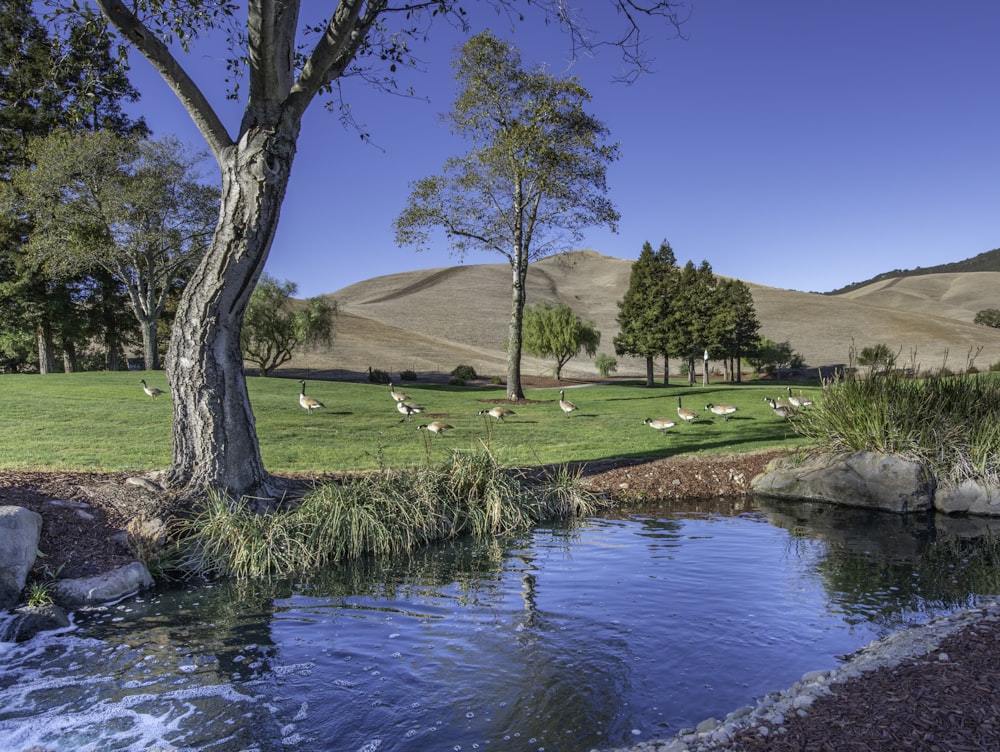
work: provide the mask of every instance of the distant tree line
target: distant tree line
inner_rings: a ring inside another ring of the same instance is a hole
[[[158,327],[162,319],[169,321],[180,291],[204,251],[218,212],[218,188],[202,184],[195,169],[198,159],[173,139],[151,140],[147,125],[124,114],[123,104],[139,99],[101,26],[83,19],[57,35],[36,18],[31,2],[14,0],[0,3],[0,271],[0,370],[54,372],[60,359],[65,372],[91,368],[117,370],[126,366],[125,351],[141,344],[145,368],[157,368],[167,339]]]
[[[694,382],[695,362],[705,358],[723,361],[726,379],[741,381],[741,359],[759,355],[766,340],[762,340],[750,288],[740,280],[717,278],[706,260],[698,267],[691,261],[681,268],[670,245],[664,241],[656,251],[647,241],[632,268],[629,288],[619,304],[618,322],[620,330],[614,341],[616,354],[645,358],[647,387],[654,385],[654,360],[662,357],[664,361],[664,384],[668,379],[670,358],[678,358],[684,363],[690,384]]]

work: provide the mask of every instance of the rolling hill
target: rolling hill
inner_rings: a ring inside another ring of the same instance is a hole
[[[506,367],[503,346],[510,315],[510,269],[507,263],[453,266],[381,276],[346,287],[329,295],[341,305],[332,346],[301,353],[288,365],[291,370],[336,378],[365,378],[370,367],[397,375],[402,370],[442,374],[461,364],[471,365],[482,375],[504,375]],[[782,290],[749,282],[764,336],[779,342],[787,340],[811,367],[847,363],[850,347],[884,343],[899,351],[901,361],[913,361],[922,369],[936,369],[944,364],[956,371],[965,367],[968,354],[978,352],[975,362],[980,369],[1000,360],[1000,330],[970,323],[980,308],[999,307],[1000,272],[950,272],[881,279],[836,295]],[[570,305],[583,318],[593,321],[602,335],[601,352],[613,354],[612,340],[617,332],[618,305],[628,287],[632,262],[581,249],[534,262],[528,273],[528,304],[543,300]],[[567,378],[590,378],[597,375],[591,358],[577,357],[563,369]],[[526,357],[521,368],[525,375],[550,375],[552,363]],[[633,358],[619,358],[619,376],[644,374],[644,362]]]

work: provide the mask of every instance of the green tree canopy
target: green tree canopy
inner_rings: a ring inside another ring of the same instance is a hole
[[[974,318],[974,323],[984,325],[995,328],[1000,328],[1000,309],[984,309],[977,312]]]
[[[75,16],[62,35],[50,32],[33,13],[34,4],[26,0],[0,0],[0,183],[9,183],[14,171],[29,167],[28,142],[58,130],[79,132],[103,128],[122,133],[148,133],[144,121],[131,119],[122,111],[122,103],[138,100],[138,92],[129,84],[122,63],[111,54],[110,40],[90,13]],[[13,368],[35,367],[44,374],[54,370],[57,350],[61,348],[69,365],[75,360],[76,342],[84,337],[102,336],[107,352],[106,367],[116,368],[121,334],[119,289],[104,276],[70,273],[60,276],[45,272],[25,250],[25,241],[32,235],[32,217],[21,211],[5,211],[0,219],[0,327],[7,333],[0,346]],[[23,343],[32,339],[37,346],[29,364]]]
[[[687,365],[689,383],[693,385],[695,376],[695,362],[702,360],[703,354],[717,342],[718,338],[715,329],[715,303],[717,295],[717,280],[707,260],[697,267],[691,260],[681,269],[677,285],[677,295],[670,316],[668,346],[670,354],[683,359]]]
[[[561,379],[562,369],[567,362],[583,350],[589,356],[595,355],[599,346],[601,335],[596,329],[594,323],[584,321],[568,306],[563,304],[554,305],[544,301],[524,309],[524,351],[531,355],[546,358],[551,357],[555,358],[555,379]]]
[[[333,320],[338,310],[337,302],[320,297],[311,298],[298,306],[293,299],[298,286],[292,281],[281,282],[265,273],[261,278],[251,297],[241,334],[241,344],[245,360],[259,368],[263,376],[289,361],[299,346],[331,342]]]
[[[447,160],[441,175],[415,181],[407,205],[395,222],[397,243],[423,249],[431,243],[431,230],[443,231],[454,253],[461,257],[471,250],[498,253],[506,258],[512,270],[512,306],[507,339],[507,399],[523,399],[520,370],[527,270],[530,262],[555,252],[567,250],[582,239],[582,227],[605,224],[615,230],[619,215],[607,197],[606,168],[618,157],[618,146],[604,143],[608,129],[584,110],[591,97],[575,78],[560,78],[540,70],[524,70],[518,49],[485,31],[468,40],[454,64],[459,91],[449,118],[453,131],[472,143],[469,153]]]
[[[202,257],[213,231],[218,212],[218,189],[202,183],[196,167],[201,156],[189,153],[176,139],[169,137],[155,142],[120,136],[109,130],[78,134],[59,132],[33,142],[28,151],[34,167],[15,172],[13,183],[35,223],[26,249],[51,276],[63,273],[85,273],[99,267],[125,288],[141,332],[146,369],[158,369],[157,326],[170,293],[181,287]]]
[[[669,329],[678,292],[679,272],[673,250],[665,240],[655,252],[648,240],[643,246],[639,257],[632,265],[629,287],[620,303],[618,317],[619,333],[614,339],[615,352],[619,355],[633,355],[646,358],[647,386],[653,386],[653,362],[655,357],[662,355],[666,358],[669,352],[670,333]],[[665,369],[670,370],[666,362]]]
[[[751,289],[744,282],[734,279],[722,279],[718,281],[715,296],[715,315],[713,323],[714,339],[709,349],[711,357],[728,359],[733,357],[738,361],[754,350],[758,340],[761,325],[756,315]],[[735,370],[735,380],[741,380],[741,369],[737,363]]]

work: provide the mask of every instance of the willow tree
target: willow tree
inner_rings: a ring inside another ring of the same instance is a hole
[[[396,220],[397,242],[424,248],[432,242],[431,229],[443,229],[454,253],[461,257],[470,251],[494,252],[506,257],[511,269],[512,302],[507,337],[507,399],[524,400],[520,374],[527,271],[531,261],[571,248],[582,239],[582,227],[605,223],[615,231],[619,215],[606,196],[606,167],[617,158],[618,146],[606,144],[607,127],[583,110],[591,95],[574,77],[556,77],[541,70],[524,71],[518,49],[485,31],[468,40],[454,64],[459,90],[450,118],[452,131],[471,142],[469,153],[446,161],[442,175],[422,179],[414,183],[407,207]]]
[[[235,495],[269,495],[281,490],[263,466],[242,365],[239,334],[247,305],[270,252],[297,147],[303,116],[311,105],[337,87],[344,95],[347,81],[391,87],[396,69],[415,63],[410,51],[426,41],[431,22],[451,21],[467,29],[466,9],[453,0],[390,3],[386,0],[341,0],[329,3],[328,17],[300,21],[300,0],[248,0],[244,7],[227,2],[195,3],[177,0],[93,0],[116,31],[149,60],[186,108],[214,156],[221,174],[221,205],[215,233],[202,262],[188,282],[178,308],[166,364],[174,403],[172,461],[166,480],[172,487],[198,491],[209,486]],[[644,66],[638,18],[664,20],[675,30],[680,22],[674,1],[610,0],[620,35],[610,30],[595,38],[582,17],[556,0],[492,0],[488,4],[518,18],[521,7],[565,28],[574,47],[619,46],[634,71]],[[242,74],[228,94],[244,102],[242,117],[234,131],[229,130],[212,104],[182,64],[181,53],[192,50],[201,38],[228,35],[231,53],[226,70]],[[339,184],[342,175],[330,174],[331,187]],[[72,10],[79,0],[62,0]]]

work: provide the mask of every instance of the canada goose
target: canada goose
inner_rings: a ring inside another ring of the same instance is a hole
[[[140,379],[144,392],[152,398],[155,399],[166,392],[158,388],[154,387],[149,387],[144,379]]]
[[[392,383],[390,381],[389,385],[390,389],[390,395],[394,401],[399,402],[404,401],[408,399],[408,395],[401,391],[395,390]]]
[[[738,408],[732,405],[723,403],[716,404],[710,403],[706,405],[706,409],[716,415],[720,415],[724,417],[724,420],[728,420],[730,415],[737,412]]]
[[[810,406],[814,404],[812,400],[804,396],[797,396],[793,395],[791,385],[787,389],[789,395],[788,402],[794,407],[801,408]]]
[[[565,413],[566,417],[570,417],[570,413],[578,409],[574,403],[565,399],[564,394],[564,390],[560,390],[559,408]]]
[[[792,413],[795,411],[795,408],[790,404],[781,400],[775,400],[769,397],[764,396],[763,400],[771,404],[772,408],[783,408],[787,410]]]
[[[677,411],[679,417],[688,424],[698,418],[698,413],[691,409],[682,407],[680,395],[677,399],[678,406]]]
[[[667,429],[669,429],[675,426],[676,422],[666,419],[655,419],[647,418],[642,422],[646,425],[648,425],[652,428],[658,430],[665,435]]]
[[[300,382],[302,386],[299,398],[299,403],[301,407],[307,410],[310,415],[313,409],[326,407],[323,403],[316,399],[305,394],[306,382],[303,378]]]
[[[500,422],[504,422],[505,418],[516,414],[514,410],[501,406],[496,406],[488,410],[483,410],[478,413],[479,416],[488,415],[496,419]]]
[[[416,428],[419,430],[426,430],[435,434],[442,434],[445,432],[454,428],[452,425],[439,421],[434,421],[425,425],[420,425]]]
[[[424,408],[411,402],[405,400],[396,402],[396,409],[405,417],[399,421],[408,420],[415,414],[423,412]]]
[[[795,411],[791,405],[781,402],[777,402],[770,398],[765,397],[764,400],[769,403],[774,413],[787,421]]]

